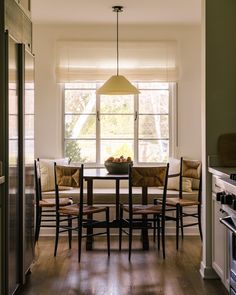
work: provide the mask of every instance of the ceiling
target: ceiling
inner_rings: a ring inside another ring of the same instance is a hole
[[[112,0],[49,0],[31,0],[32,6],[32,19],[34,23],[57,24],[114,24],[116,20],[114,13],[112,11],[112,6],[116,5],[120,5],[124,6],[124,11],[120,17],[120,23],[133,25],[176,24],[200,24],[201,20],[201,0]]]

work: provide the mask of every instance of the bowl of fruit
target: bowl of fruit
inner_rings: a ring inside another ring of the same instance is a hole
[[[133,163],[131,157],[124,158],[126,157],[123,156],[118,157],[120,158],[110,157],[106,160],[104,164],[108,172],[108,173],[113,174],[128,174],[129,164],[133,165]]]

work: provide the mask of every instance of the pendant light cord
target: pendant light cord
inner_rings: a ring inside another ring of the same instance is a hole
[[[119,74],[119,44],[118,46],[119,38],[119,33],[118,22],[118,18],[119,10],[117,10],[117,77]]]
[[[116,54],[117,54],[116,59],[117,64],[116,65],[116,75],[119,76],[119,15],[118,17],[119,12],[123,12],[123,6],[114,6],[112,7],[114,12],[116,12],[117,16],[116,14],[116,22],[117,20],[116,25]]]

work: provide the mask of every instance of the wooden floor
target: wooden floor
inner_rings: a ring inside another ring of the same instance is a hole
[[[135,250],[132,253],[131,263],[128,262],[127,243],[124,243],[124,248],[121,252],[117,251],[118,243],[116,239],[112,240],[112,249],[110,259],[107,258],[105,239],[101,238],[97,238],[94,247],[97,250],[89,251],[82,249],[82,259],[79,265],[77,261],[77,245],[76,238],[73,242],[72,250],[68,250],[67,239],[62,237],[59,241],[58,256],[54,259],[53,254],[54,240],[50,238],[46,238],[40,237],[39,243],[36,247],[36,253],[37,259],[32,268],[32,273],[28,277],[27,283],[20,293],[26,295],[72,295],[76,294],[95,295],[152,295],[156,294],[161,295],[202,295],[206,294],[223,295],[229,294],[219,280],[202,280],[199,271],[200,266],[201,248],[200,238],[194,237],[186,237],[182,243],[178,252],[175,249],[175,239],[171,237],[167,237],[166,246],[166,259],[163,260],[161,252],[159,253],[155,250],[155,245],[151,243],[149,251],[142,251],[139,239],[135,240],[134,246]]]

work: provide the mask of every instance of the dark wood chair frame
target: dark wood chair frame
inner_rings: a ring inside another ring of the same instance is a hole
[[[198,225],[201,240],[202,240],[202,236],[201,215],[202,193],[202,169],[201,169],[199,181],[199,185],[197,201],[199,203],[191,205],[185,207],[188,207],[197,206],[197,212],[191,213],[189,213],[183,212],[183,206],[179,203],[175,204],[177,205],[172,205],[168,204],[168,199],[167,197],[166,211],[167,213],[173,211],[175,211],[175,216],[171,216],[167,215],[165,217],[166,221],[172,220],[171,221],[176,221],[176,248],[178,251],[179,247],[179,230],[181,230],[181,234],[182,240],[184,237],[184,228],[193,226]],[[180,162],[180,172],[177,174],[169,175],[168,178],[179,177],[179,199],[183,199],[182,181],[183,179],[183,157],[181,157]],[[185,225],[183,219],[186,217],[193,217],[198,219],[198,221],[196,222],[186,224]],[[161,201],[158,199],[154,199],[154,204],[156,204]],[[154,241],[155,239],[155,230],[154,232]]]
[[[70,214],[65,212],[61,213],[60,211],[59,196],[59,189],[57,179],[56,167],[56,163],[54,163],[55,175],[55,180],[56,202],[56,236],[55,241],[54,256],[56,256],[58,246],[59,234],[63,232],[68,232],[69,242],[69,248],[71,248],[72,231],[78,231],[78,260],[80,263],[81,257],[81,250],[82,238],[94,237],[95,236],[102,235],[106,234],[107,238],[107,244],[108,258],[110,255],[110,232],[109,211],[109,207],[105,207],[99,211],[98,207],[87,206],[88,210],[84,210],[85,206],[84,205],[83,182],[83,174],[84,168],[83,164],[78,168],[80,171],[79,177],[80,189],[79,205],[77,203],[78,209],[75,213]],[[101,224],[106,228],[105,232],[94,233],[90,234],[82,234],[83,228],[95,227],[99,227],[99,224]],[[105,222],[96,220],[93,219],[93,214],[103,211],[105,212]],[[72,223],[73,219],[77,219],[77,226],[73,226]],[[68,209],[68,213],[70,211],[70,205],[63,208]],[[68,225],[62,223],[67,221]],[[92,219],[88,218],[92,216]],[[87,218],[84,218],[85,215]],[[76,205],[71,205],[72,206]]]
[[[159,213],[155,214],[150,213],[150,214],[145,214],[140,218],[133,218],[133,210],[132,177],[132,167],[130,164],[129,169],[129,211],[128,218],[124,220],[123,213],[124,209],[123,208],[124,204],[120,204],[120,215],[119,238],[119,250],[121,250],[122,242],[122,232],[128,235],[129,239],[129,261],[131,260],[132,242],[132,236],[133,230],[140,229],[142,230],[142,234],[149,229],[153,229],[157,230],[158,242],[158,250],[160,250],[160,234],[162,238],[162,247],[163,257],[165,260],[165,223],[166,201],[166,196],[168,176],[169,164],[167,164],[166,170],[166,174],[164,182],[163,195],[161,205],[161,209]],[[143,200],[148,198],[148,187],[142,187],[142,198]],[[124,227],[128,227],[128,231],[125,230]],[[158,201],[154,204],[158,206]],[[153,217],[148,217],[150,215]],[[144,205],[146,204],[141,204]]]
[[[48,206],[40,206],[40,202],[43,200],[42,197],[41,177],[40,170],[40,162],[38,157],[34,162],[35,187],[35,216],[36,214],[35,221],[35,237],[34,239],[35,243],[38,242],[41,227],[50,228],[56,228],[56,205]],[[69,158],[68,164],[70,163],[70,159]],[[67,199],[71,199],[71,203],[72,202],[72,198]]]

